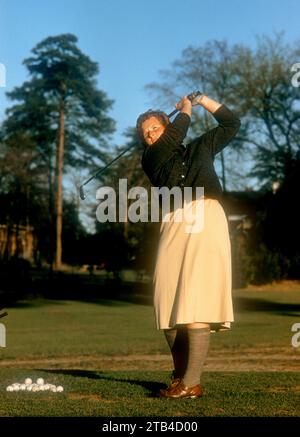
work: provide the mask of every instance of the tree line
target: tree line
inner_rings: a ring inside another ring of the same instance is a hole
[[[70,174],[81,175],[90,174],[109,162],[129,145],[131,150],[99,177],[98,183],[116,187],[120,178],[128,178],[128,186],[141,185],[151,187],[140,166],[141,149],[133,127],[128,127],[123,144],[112,149],[110,142],[115,129],[115,122],[108,114],[114,102],[96,85],[100,67],[79,49],[77,37],[70,34],[47,37],[33,48],[31,56],[23,61],[30,79],[7,94],[12,103],[1,126],[0,143],[1,212],[0,223],[9,226],[29,223],[36,231],[38,244],[37,251],[40,257],[59,271],[63,262],[78,264],[104,264],[114,271],[127,264],[137,267],[152,266],[156,248],[153,242],[158,231],[157,224],[106,223],[102,224],[95,221],[95,233],[89,233],[80,220],[81,207],[77,195],[67,196],[64,190],[63,177]],[[282,195],[277,196],[285,210],[275,205],[276,214],[270,215],[270,209],[261,213],[264,217],[257,226],[268,223],[268,230],[260,231],[269,250],[285,251],[288,257],[300,258],[296,245],[300,243],[299,232],[290,226],[296,185],[300,159],[300,130],[299,89],[291,84],[291,67],[300,58],[300,43],[286,44],[282,33],[270,37],[258,37],[255,49],[241,44],[230,45],[225,41],[210,41],[203,45],[187,47],[169,69],[162,71],[159,82],[145,85],[159,108],[172,107],[180,96],[197,89],[226,104],[240,115],[242,126],[232,144],[218,155],[216,163],[224,191],[260,191],[263,195],[270,192],[276,182]],[[194,111],[190,135],[199,135],[214,125],[214,119],[207,113]],[[84,207],[94,221],[95,204]],[[280,230],[269,231],[276,221]],[[286,244],[286,239],[293,240],[294,244]]]

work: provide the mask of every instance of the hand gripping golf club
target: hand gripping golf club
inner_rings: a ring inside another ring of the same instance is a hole
[[[97,172],[79,186],[79,194],[81,199],[84,200],[86,196],[83,187],[86,185],[102,173],[111,165],[133,147],[133,145],[132,145],[126,149],[120,154],[105,166],[97,171]],[[194,91],[194,92],[188,95],[187,98],[191,101],[198,96],[202,94],[200,91]],[[168,118],[170,118],[176,114],[179,110],[180,109],[174,109],[169,115],[168,113]]]

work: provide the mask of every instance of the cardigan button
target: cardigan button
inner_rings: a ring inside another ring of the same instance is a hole
[[[182,163],[183,167],[185,164],[184,160]]]
[[[182,178],[184,178],[186,176],[182,174],[181,177]]]

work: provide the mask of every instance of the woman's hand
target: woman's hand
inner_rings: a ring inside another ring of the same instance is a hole
[[[201,105],[202,103],[203,98],[205,97],[204,94],[200,94],[199,96],[195,97],[192,101],[192,106]]]
[[[187,96],[185,96],[176,104],[176,108],[182,112],[183,113],[185,113],[191,117],[192,110],[192,106],[199,105],[200,105],[205,109],[210,112],[213,113],[219,109],[222,105],[218,102],[214,100],[203,94],[200,95],[194,98],[192,102],[189,100]]]
[[[187,115],[191,116],[192,108],[192,102],[187,98],[189,97],[185,96],[176,104],[176,108],[182,112],[182,113],[186,113]]]

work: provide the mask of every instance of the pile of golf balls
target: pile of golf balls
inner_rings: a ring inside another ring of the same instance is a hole
[[[45,383],[44,379],[42,378],[38,378],[34,384],[31,378],[26,378],[24,382],[25,383],[14,383],[11,385],[7,386],[6,391],[10,392],[17,391],[28,391],[37,392],[42,391],[59,392],[63,392],[63,389],[64,390],[62,386],[56,386],[52,384]]]

